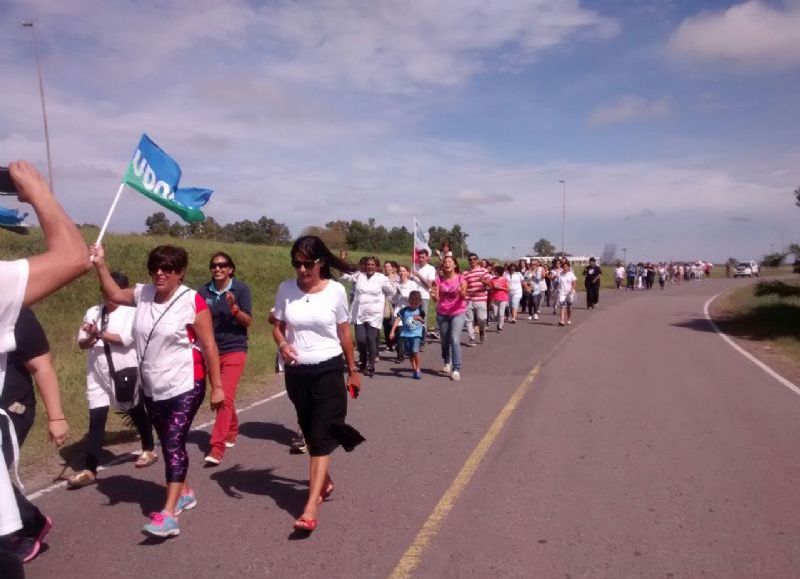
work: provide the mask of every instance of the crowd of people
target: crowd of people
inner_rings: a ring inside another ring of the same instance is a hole
[[[616,289],[625,289],[630,291],[639,290],[651,290],[657,282],[662,290],[667,284],[706,279],[710,279],[714,264],[706,261],[684,262],[647,262],[629,263],[626,267],[622,262],[618,262],[614,274]]]
[[[9,167],[21,201],[30,202],[39,217],[48,250],[41,255],[0,264],[6,280],[0,295],[0,442],[6,464],[14,474],[20,447],[33,422],[36,384],[47,412],[50,439],[58,446],[65,442],[68,430],[46,336],[29,306],[93,268],[100,285],[102,301],[88,309],[77,327],[77,347],[87,351],[86,395],[89,419],[83,467],[68,478],[69,489],[79,489],[96,483],[109,409],[125,411],[139,434],[142,447],[134,466],[142,469],[164,460],[164,507],[142,526],[144,534],[165,539],[180,534],[179,516],[199,503],[188,479],[190,457],[185,444],[193,421],[205,398],[217,415],[204,463],[211,467],[221,464],[238,439],[236,393],[248,356],[248,328],[255,318],[249,286],[237,278],[234,257],[220,250],[209,258],[209,281],[196,289],[184,284],[189,257],[183,248],[166,245],[155,247],[147,257],[148,280],[133,284],[123,272],[113,270],[101,245],[87,246],[38,173],[29,163],[17,162]],[[366,439],[346,421],[348,401],[361,393],[362,376],[374,377],[381,347],[392,354],[395,363],[409,362],[411,379],[423,380],[423,370],[459,382],[463,371],[462,332],[466,330],[466,348],[481,346],[493,328],[497,333],[526,319],[534,323],[552,307],[553,325],[570,326],[580,277],[584,283],[587,309],[598,307],[603,272],[593,257],[578,275],[567,257],[498,263],[470,253],[463,268],[446,243],[433,254],[418,250],[415,263],[402,264],[367,255],[353,266],[344,252],[336,257],[319,237],[305,235],[294,242],[289,256],[296,275],[280,284],[269,317],[288,396],[295,408],[302,449],[309,457],[309,492],[301,515],[293,523],[298,532],[313,532],[318,525],[320,505],[334,492],[330,457],[339,446],[350,452]],[[0,569],[4,578],[22,574],[20,564],[35,558],[54,522],[24,497],[19,481],[13,485],[8,469],[0,469]],[[652,287],[656,275],[662,284],[690,276],[681,264],[641,264],[627,268],[620,264],[614,272],[618,287]],[[423,353],[437,344],[441,362],[424,361]]]

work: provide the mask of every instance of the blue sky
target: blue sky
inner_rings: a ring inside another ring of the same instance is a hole
[[[800,146],[796,120],[800,115],[800,0],[761,2],[682,1],[456,0],[258,2],[195,0],[140,2],[0,1],[0,73],[3,77],[0,116],[0,159],[27,158],[46,168],[31,32],[17,23],[28,18],[36,22],[47,96],[57,193],[77,222],[101,222],[141,132],[146,132],[182,163],[184,186],[207,186],[217,190],[206,212],[223,222],[266,215],[289,224],[293,234],[332,219],[375,219],[386,226],[409,225],[416,214],[424,224],[463,225],[473,250],[497,257],[519,255],[542,236],[560,245],[562,189],[558,179],[567,181],[566,251],[595,255],[611,242],[635,259],[758,257],[780,244],[800,240],[800,208],[794,208],[792,191],[800,185]],[[137,231],[157,208],[130,192],[113,219],[112,231]]]

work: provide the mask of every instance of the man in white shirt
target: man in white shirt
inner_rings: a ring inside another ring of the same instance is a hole
[[[435,316],[428,316],[428,308],[430,300],[430,288],[434,285],[436,277],[436,270],[433,266],[429,264],[430,255],[427,249],[420,249],[417,253],[420,265],[417,270],[411,277],[417,281],[420,286],[420,292],[422,299],[422,309],[426,314],[426,319],[431,318],[435,321]],[[435,330],[426,330],[432,337],[436,338]],[[424,346],[425,338],[425,331],[422,338],[421,347]]]
[[[4,386],[7,353],[16,349],[14,329],[21,306],[35,303],[86,272],[90,266],[88,249],[82,237],[72,221],[54,197],[44,179],[32,165],[22,160],[9,164],[9,173],[16,190],[19,199],[32,205],[41,226],[47,249],[44,253],[25,259],[0,263],[0,277],[5,281],[0,286],[0,388]],[[18,562],[8,558],[10,552],[22,560],[33,548],[37,554],[49,526],[31,542],[14,535],[22,526],[8,471],[0,467],[0,577],[23,576]],[[0,421],[8,421],[7,415],[0,409]],[[49,416],[50,421],[64,420],[64,416]]]

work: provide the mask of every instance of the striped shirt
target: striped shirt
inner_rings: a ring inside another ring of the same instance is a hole
[[[463,275],[467,283],[467,299],[476,302],[486,302],[488,299],[488,287],[482,283],[491,281],[492,277],[487,270],[482,267],[467,270]]]

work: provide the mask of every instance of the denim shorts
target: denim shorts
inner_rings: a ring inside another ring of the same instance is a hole
[[[404,349],[407,354],[418,353],[420,350],[421,337],[402,337]]]

